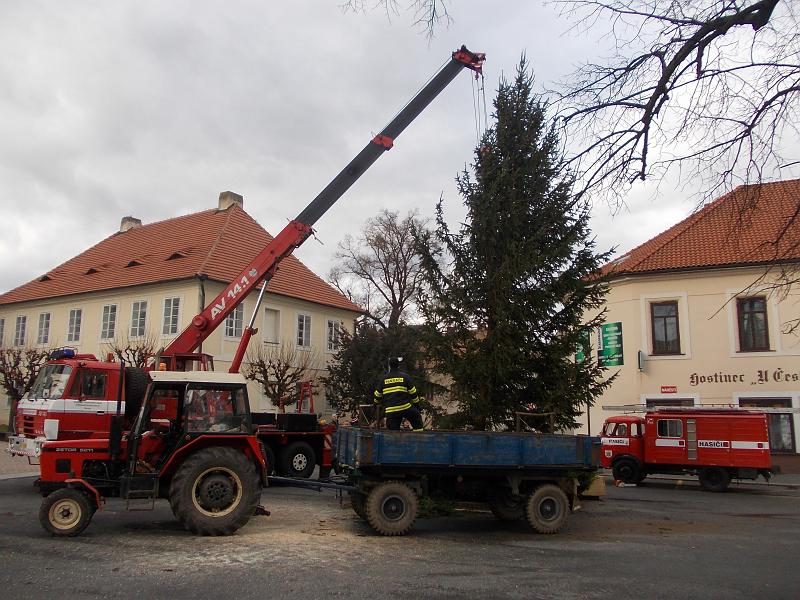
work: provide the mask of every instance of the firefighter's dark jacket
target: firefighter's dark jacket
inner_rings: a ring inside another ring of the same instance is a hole
[[[383,406],[386,414],[389,414],[406,410],[419,401],[417,390],[411,378],[405,373],[401,371],[393,369],[386,373],[382,379],[378,384],[374,392],[374,402]]]

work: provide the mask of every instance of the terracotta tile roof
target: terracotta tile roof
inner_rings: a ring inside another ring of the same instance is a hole
[[[115,233],[77,256],[56,267],[44,275],[0,296],[0,305],[97,291],[192,278],[203,272],[209,279],[226,283],[231,282],[273,237],[237,204],[225,210],[213,209],[165,220]],[[360,308],[312,272],[295,257],[291,256],[283,261],[268,288],[269,292],[338,308],[361,312]]]
[[[616,276],[628,274],[743,265],[759,265],[800,260],[800,179],[741,186],[712,202],[679,223],[606,265],[603,271]]]

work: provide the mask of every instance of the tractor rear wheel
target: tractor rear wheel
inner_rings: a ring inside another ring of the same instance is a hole
[[[418,501],[416,493],[405,483],[398,481],[387,481],[372,489],[366,499],[365,508],[366,519],[375,531],[381,535],[390,536],[405,535],[412,527],[416,519],[418,507]]]
[[[241,451],[231,447],[210,447],[198,451],[186,459],[173,478],[169,490],[169,501],[174,514],[186,529],[196,534],[209,536],[230,535],[247,523],[256,510],[260,497],[260,480],[253,462]]]
[[[569,501],[564,491],[559,487],[553,484],[543,484],[536,488],[530,495],[525,506],[526,518],[532,529],[538,533],[547,534],[557,533],[565,524],[569,510]]]
[[[514,521],[521,520],[525,515],[524,501],[519,497],[513,495],[510,489],[503,487],[493,487],[488,490],[487,495],[487,502],[491,511],[496,518],[502,521]]]
[[[80,534],[88,526],[95,511],[95,507],[85,493],[76,489],[64,488],[55,491],[44,498],[39,513],[40,523],[47,532],[55,536],[70,537]]]
[[[125,402],[125,415],[129,422],[132,422],[138,414],[149,382],[149,376],[145,370],[137,367],[126,367],[124,380]]]

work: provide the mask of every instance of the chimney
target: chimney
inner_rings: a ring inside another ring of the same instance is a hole
[[[143,222],[140,219],[129,216],[124,216],[121,221],[119,232],[124,232],[134,228],[141,227]]]
[[[232,205],[237,204],[241,208],[243,208],[243,196],[240,195],[231,191],[220,192],[219,198],[218,209],[220,211],[226,210],[232,206]]]

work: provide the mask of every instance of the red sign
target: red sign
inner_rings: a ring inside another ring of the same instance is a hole
[[[673,385],[664,385],[666,386],[661,386],[660,389],[662,394],[670,394],[677,393],[677,386]]]

